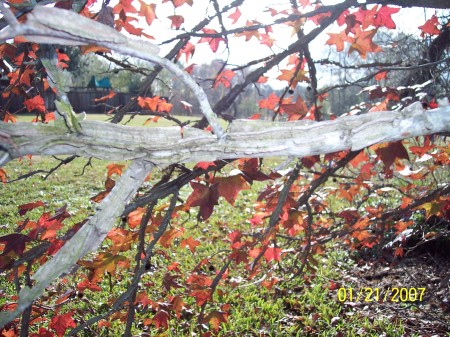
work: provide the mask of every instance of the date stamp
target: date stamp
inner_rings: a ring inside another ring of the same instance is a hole
[[[337,292],[337,298],[339,302],[389,302],[422,302],[426,289],[425,287],[419,287],[417,288],[413,287],[409,288],[405,287],[390,287],[386,289],[367,287],[358,289],[350,287],[340,287]]]

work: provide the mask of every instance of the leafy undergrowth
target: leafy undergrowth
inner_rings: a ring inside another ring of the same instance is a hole
[[[351,257],[339,241],[329,241],[327,253],[315,257],[299,276],[283,272],[284,267],[293,264],[302,264],[298,257],[286,254],[282,262],[250,279],[242,276],[247,272],[240,263],[226,271],[209,304],[204,305],[205,293],[201,285],[210,285],[223,266],[231,241],[237,241],[233,233],[250,231],[252,226],[246,219],[256,198],[258,188],[262,186],[255,183],[252,189],[243,191],[233,207],[226,203],[220,203],[206,222],[198,222],[194,211],[174,220],[168,236],[162,238],[153,257],[145,267],[146,272],[140,281],[136,302],[135,333],[145,336],[192,336],[217,331],[218,336],[418,336],[424,333],[444,333],[448,327],[448,265],[434,261],[434,265],[422,254],[414,260],[372,261],[362,250],[358,258]],[[126,291],[132,281],[132,263],[134,256],[126,241],[119,239],[125,224],[121,223],[103,245],[103,255],[113,251],[109,259],[98,259],[99,255],[86,257],[78,267],[48,289],[40,305],[33,309],[31,332],[40,334],[54,330],[61,336],[67,329],[108,311],[122,292]],[[23,182],[2,186],[0,217],[2,235],[10,234],[19,219],[18,206],[28,202],[31,195],[36,200],[44,200],[45,212],[51,212],[61,207],[71,215],[65,222],[70,227],[90,214],[95,206],[88,198],[102,193],[106,162],[94,161],[92,167],[86,167],[84,179],[75,179],[83,171],[86,161],[78,159],[43,180],[44,172]],[[423,301],[408,303],[378,300],[367,302],[354,298],[342,298],[342,291],[380,288],[383,292],[395,286],[409,288],[426,287]],[[110,317],[103,319],[77,335],[83,336],[118,336],[123,332],[127,311],[119,310]],[[9,175],[18,176],[32,170],[48,170],[59,162],[51,159],[35,158],[8,164]],[[14,274],[3,272],[0,281],[1,296],[0,307],[15,300]],[[32,221],[39,221],[40,206],[25,215]],[[189,197],[190,189],[181,190],[180,198]],[[161,211],[167,207],[167,199],[157,207]],[[95,278],[95,273],[103,273],[102,277]],[[99,260],[104,266],[95,265]],[[115,171],[117,165],[108,169]],[[369,276],[382,271],[380,275]],[[66,318],[63,324],[60,317]]]

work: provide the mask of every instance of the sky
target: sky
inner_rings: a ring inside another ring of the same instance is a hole
[[[193,58],[189,60],[188,65],[194,63],[198,64],[210,62],[213,58],[227,59],[230,65],[243,65],[252,60],[261,58],[281,51],[294,41],[296,37],[292,28],[285,25],[277,25],[271,35],[275,40],[275,45],[270,49],[255,38],[245,41],[245,37],[230,37],[229,43],[231,52],[230,55],[222,42],[217,52],[213,53],[207,43],[197,44]],[[143,0],[147,3],[156,3],[156,13],[157,17],[149,28],[144,22],[142,28],[146,27],[145,32],[153,36],[167,39],[183,32],[183,30],[175,30],[170,28],[171,21],[167,17],[174,14],[181,15],[185,18],[185,23],[180,27],[188,31],[203,18],[215,12],[209,0],[193,0],[195,4],[191,7],[185,4],[175,9],[171,2],[163,3],[157,1]],[[263,23],[274,21],[267,8],[273,8],[277,10],[289,9],[290,5],[288,0],[247,0],[239,8],[242,14],[237,23],[232,25],[232,19],[228,18],[232,11],[224,15],[223,19],[227,28],[236,28],[244,26],[247,21],[256,20]],[[430,10],[425,11],[419,8],[404,8],[398,13],[393,15],[394,21],[400,29],[408,33],[419,35],[420,31],[418,26],[424,23],[434,12]],[[310,49],[313,59],[319,59],[328,57],[336,51],[335,46],[329,46],[325,43],[329,37],[325,32],[338,32],[344,29],[335,25],[329,28],[310,44]],[[342,2],[335,0],[322,0],[323,5],[331,5]],[[216,19],[207,27],[221,31]],[[162,56],[169,50],[172,45],[162,45]],[[305,26],[306,33],[316,26],[308,22]],[[232,0],[218,0],[222,8]],[[275,86],[284,86],[285,82],[275,81],[270,83]],[[278,69],[274,69],[269,75],[276,78]],[[319,81],[326,82],[330,78],[323,75]],[[309,11],[314,8],[310,7],[304,10]],[[198,41],[197,37],[191,41]],[[160,43],[162,39],[154,41]]]

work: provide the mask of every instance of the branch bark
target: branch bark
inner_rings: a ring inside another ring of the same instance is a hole
[[[77,155],[83,157],[93,157],[113,161],[143,158],[157,165],[165,166],[173,163],[209,161],[247,157],[260,157],[283,156],[300,157],[346,150],[358,150],[377,143],[401,140],[405,138],[450,131],[450,105],[431,110],[424,110],[419,102],[400,112],[388,111],[355,116],[347,116],[331,121],[316,122],[312,121],[278,122],[235,120],[230,126],[225,138],[219,140],[211,133],[193,128],[166,127],[158,128],[133,127],[88,121],[81,122],[83,134],[69,134],[66,130],[43,124],[17,123],[13,124],[0,122],[0,133],[8,136],[9,142],[3,145],[11,160],[27,155]]]

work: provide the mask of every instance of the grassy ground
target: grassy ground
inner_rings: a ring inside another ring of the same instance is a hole
[[[357,306],[339,301],[333,283],[347,288],[353,285],[351,280],[343,281],[343,275],[354,269],[354,263],[339,245],[332,243],[328,254],[320,258],[318,267],[305,273],[304,277],[278,283],[271,291],[264,289],[258,279],[251,283],[240,279],[239,267],[230,275],[237,287],[225,283],[222,294],[217,292],[215,299],[231,304],[229,320],[222,324],[221,336],[381,336],[419,336],[410,332],[406,334],[401,320],[396,316],[382,315],[372,316]],[[12,233],[20,219],[16,208],[21,204],[42,200],[45,204],[45,211],[52,211],[66,204],[71,217],[68,223],[76,223],[93,213],[95,206],[89,199],[103,190],[107,161],[78,159],[54,173],[44,180],[45,171],[25,180],[0,186],[0,235]],[[197,223],[194,215],[183,225],[188,235],[202,242],[194,254],[177,243],[166,251],[172,260],[179,262],[184,271],[192,270],[204,257],[210,257],[213,265],[209,273],[214,277],[214,271],[221,267],[222,258],[220,251],[229,247],[229,243],[224,239],[231,230],[239,228],[243,233],[248,225],[246,216],[255,201],[260,186],[256,183],[251,190],[243,191],[234,208],[222,201],[215,209],[213,215],[206,223]],[[86,292],[85,296],[95,305],[95,314],[108,309],[110,301],[124,291],[131,278],[129,274],[121,274],[121,278],[102,285],[103,292]],[[34,170],[48,171],[58,163],[58,159],[34,157],[11,162],[5,167],[10,180]],[[161,297],[161,282],[166,270],[166,261],[157,257],[152,262],[152,269],[142,278],[142,284],[155,284],[146,290],[149,297],[156,301]],[[149,328],[146,332],[151,336],[194,336],[195,318],[185,316],[180,320],[172,318],[167,332]],[[123,322],[114,321],[112,327],[102,331],[102,336],[119,336],[123,328]],[[11,296],[13,287],[0,273],[0,288]],[[86,313],[91,309],[85,300],[68,304]],[[70,289],[70,282],[79,283],[78,276],[73,276],[68,285],[54,284],[53,289]],[[148,117],[139,116],[132,120],[131,125],[142,125]],[[88,120],[107,120],[107,115],[89,115]],[[35,221],[42,210],[36,210],[26,215]],[[180,195],[184,200],[191,191],[185,188]],[[142,319],[153,315],[147,312],[137,314]],[[161,119],[159,123],[150,125],[167,126],[168,122]],[[23,116],[18,121],[32,120],[30,116]],[[7,295],[0,299],[0,305],[5,303]],[[195,308],[193,301],[187,305]],[[87,332],[84,336],[93,336]]]
[[[379,336],[384,333],[388,336],[403,336],[403,330],[398,322],[375,318],[369,319],[358,314],[358,310],[337,301],[337,289],[330,290],[330,281],[338,282],[340,275],[339,265],[343,269],[352,267],[345,252],[337,249],[321,260],[321,264],[316,271],[306,273],[305,277],[277,285],[276,292],[266,290],[257,282],[250,284],[243,283],[229,292],[221,301],[231,303],[231,315],[227,323],[223,323],[221,336],[337,336],[342,332],[346,336],[359,336],[363,330],[365,336]],[[42,174],[15,183],[0,187],[0,234],[4,235],[13,231],[18,220],[17,207],[23,203],[40,200],[45,202],[47,212],[68,204],[68,211],[72,214],[71,222],[75,223],[92,213],[94,205],[88,200],[101,190],[105,176],[106,162],[92,160],[92,166],[86,167],[84,176],[80,176],[86,163],[85,159],[78,159],[50,176],[45,181]],[[244,191],[244,195],[234,208],[225,203],[221,203],[207,224],[198,224],[193,220],[185,225],[191,235],[204,243],[195,254],[180,248],[171,251],[174,260],[180,262],[184,270],[192,269],[203,256],[210,256],[228,245],[223,239],[229,230],[239,226],[243,231],[245,210],[254,202],[256,191]],[[10,163],[5,168],[12,179],[31,170],[48,170],[58,162],[54,159],[36,157]],[[102,310],[108,301],[126,288],[129,275],[123,275],[109,291],[98,293],[89,293],[90,299],[99,305],[97,310]],[[191,336],[194,325],[189,319],[178,321],[172,319],[168,336]],[[158,261],[155,260],[155,270],[144,277],[142,283],[150,282],[159,283],[165,269],[158,271]],[[117,321],[104,335],[117,336],[121,328],[121,323]],[[157,299],[161,288],[157,286],[148,290],[149,297]],[[1,277],[0,287],[4,289],[12,289]],[[161,331],[149,330],[150,336],[160,336]],[[84,301],[75,306],[83,309]],[[220,254],[216,260],[220,269]],[[37,212],[33,212],[30,217],[37,216]],[[229,227],[219,226],[226,222]],[[239,281],[238,271],[234,276]]]

